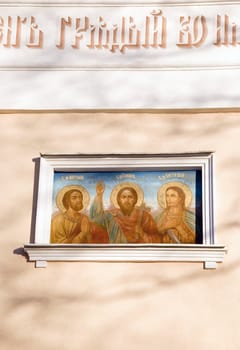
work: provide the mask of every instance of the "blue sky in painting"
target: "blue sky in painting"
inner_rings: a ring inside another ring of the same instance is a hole
[[[101,180],[105,183],[104,203],[104,207],[107,208],[110,206],[110,194],[114,186],[122,182],[134,182],[141,186],[144,192],[144,201],[147,206],[151,207],[152,211],[157,210],[159,207],[157,200],[157,194],[160,187],[167,182],[178,181],[183,183],[189,186],[192,192],[193,196],[191,207],[195,209],[196,171],[192,170],[184,170],[171,171],[167,170],[167,171],[139,171],[123,172],[125,171],[117,172],[55,172],[54,176],[53,197],[53,211],[56,210],[55,200],[58,192],[62,187],[75,184],[84,186],[89,193],[92,202],[95,196],[95,191],[96,183]]]

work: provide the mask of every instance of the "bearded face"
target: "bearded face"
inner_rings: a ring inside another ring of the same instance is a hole
[[[126,189],[122,191],[118,199],[118,203],[120,207],[120,208],[124,214],[130,214],[134,208],[136,203],[136,197],[130,190]]]
[[[82,197],[81,193],[77,191],[73,191],[70,195],[68,201],[69,207],[73,209],[75,211],[79,211],[83,208]]]

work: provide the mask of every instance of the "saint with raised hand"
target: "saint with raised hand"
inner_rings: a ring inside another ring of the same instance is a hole
[[[160,243],[160,236],[158,232],[156,223],[150,213],[144,209],[143,204],[144,193],[140,186],[136,183],[130,182],[121,183],[115,186],[112,191],[110,197],[113,209],[107,210],[103,209],[103,197],[105,189],[105,186],[103,182],[98,182],[96,186],[96,197],[90,209],[90,218],[108,232],[109,239],[109,243]]]

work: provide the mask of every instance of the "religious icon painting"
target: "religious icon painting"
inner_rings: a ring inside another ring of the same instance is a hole
[[[202,207],[201,171],[195,170],[180,170],[176,171],[168,170],[145,171],[83,172],[54,172],[53,196],[50,243],[104,243],[121,244],[156,243],[187,244],[202,243],[202,227],[201,223]]]
[[[214,230],[213,203],[213,155],[210,151],[203,153],[184,154],[122,155],[41,155],[40,160],[39,182],[34,227],[34,241],[25,248],[28,254],[35,251],[37,246],[45,251],[48,257],[44,260],[59,260],[150,261],[188,261],[190,256],[192,261],[216,260],[215,251],[211,248],[216,248]],[[205,259],[206,249],[210,249],[210,255]],[[222,250],[217,252],[222,256]]]

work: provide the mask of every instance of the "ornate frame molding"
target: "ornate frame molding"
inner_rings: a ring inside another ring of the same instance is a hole
[[[203,153],[174,154],[130,155],[131,154],[109,155],[84,155],[80,154],[66,155],[57,155],[45,154],[40,156],[40,163],[39,180],[34,243],[24,245],[24,249],[28,256],[30,261],[36,261],[36,267],[45,267],[48,261],[100,261],[159,262],[163,261],[196,262],[203,262],[205,268],[216,268],[217,263],[222,262],[225,254],[227,251],[224,245],[215,244],[213,197],[214,199],[213,167],[214,159],[212,152],[201,152]],[[126,244],[49,244],[50,226],[51,222],[53,181],[54,171],[101,171],[132,170],[181,169],[188,170],[186,169],[201,169],[202,175],[202,210],[203,240],[202,244]]]

